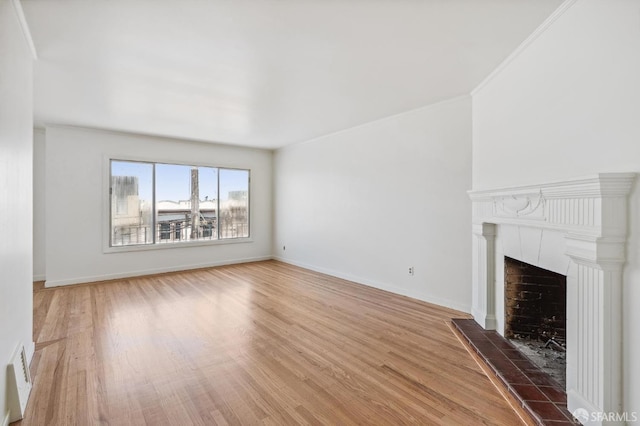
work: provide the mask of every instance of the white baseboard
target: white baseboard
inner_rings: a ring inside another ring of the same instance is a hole
[[[244,263],[254,262],[258,261],[271,260],[273,256],[262,256],[261,257],[234,259],[217,262],[210,262],[201,264],[183,265],[161,268],[157,268],[100,275],[79,277],[66,279],[52,280],[45,281],[45,288],[87,283],[127,278],[173,272],[185,271],[189,270],[221,266]]]
[[[39,274],[41,275],[34,275],[32,279],[34,282],[37,281],[44,281],[46,280],[46,276],[43,274]]]
[[[1,426],[8,426],[9,424],[10,414],[8,411],[5,416]]]
[[[402,288],[386,283],[376,281],[356,276],[346,273],[312,265],[286,258],[274,256],[273,259],[296,266],[350,281],[360,284],[408,297],[467,313],[471,312],[471,306],[458,303],[450,300],[434,297],[420,292],[408,291]]]
[[[259,257],[236,259],[218,262],[212,262],[203,264],[185,265],[173,267],[150,269],[92,276],[87,276],[68,279],[52,280],[45,281],[45,288],[111,280],[171,272],[175,272],[212,267],[268,260],[272,259],[321,273],[401,295],[468,313],[471,311],[471,307],[454,301],[435,297],[423,293],[408,291],[402,288],[386,283],[376,281],[356,276],[342,272],[277,256],[263,256]]]

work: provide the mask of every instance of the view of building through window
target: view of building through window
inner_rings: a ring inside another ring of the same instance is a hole
[[[157,163],[111,160],[110,194],[111,204],[111,229],[110,246],[171,243],[195,240],[211,240],[249,237],[249,170]]]

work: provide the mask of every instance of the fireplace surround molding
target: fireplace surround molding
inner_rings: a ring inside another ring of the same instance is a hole
[[[503,264],[496,251],[500,236],[499,227],[505,225],[526,229],[549,230],[563,235],[569,265],[567,274],[567,394],[569,411],[583,409],[590,413],[622,413],[622,271],[626,258],[628,197],[636,177],[636,173],[603,173],[592,176],[549,183],[487,190],[473,190],[468,192],[472,202],[472,231],[473,235],[472,316],[485,329],[498,330],[496,303],[503,296],[496,293],[497,282],[496,265]],[[601,416],[594,416],[588,424],[614,424],[600,421]],[[531,232],[522,232],[520,238],[526,238]]]

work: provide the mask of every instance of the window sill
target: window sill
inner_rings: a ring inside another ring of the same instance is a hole
[[[156,250],[171,249],[223,245],[249,243],[253,243],[253,239],[249,237],[245,238],[238,238],[218,240],[189,241],[151,244],[130,245],[124,246],[113,246],[103,247],[103,253],[107,254],[128,252],[147,251]]]

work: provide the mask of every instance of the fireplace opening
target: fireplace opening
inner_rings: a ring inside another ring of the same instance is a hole
[[[531,265],[505,256],[505,336],[525,355],[540,368],[556,380],[562,387],[566,389],[566,276]]]

